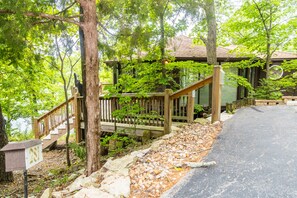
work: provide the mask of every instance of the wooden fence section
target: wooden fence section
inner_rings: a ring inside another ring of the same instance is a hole
[[[33,128],[35,135],[35,139],[39,139],[51,133],[49,132],[55,129],[60,125],[64,123],[67,119],[66,114],[66,102],[64,102],[51,110],[47,113],[40,117],[36,119],[34,119]],[[69,106],[69,118],[73,117],[74,113],[74,97],[72,97],[68,100]]]

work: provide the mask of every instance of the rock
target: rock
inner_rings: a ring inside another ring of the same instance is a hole
[[[52,192],[53,192],[52,188],[47,188],[43,193],[40,198],[52,198]]]
[[[196,118],[194,121],[194,123],[198,123],[204,125],[209,124],[209,120],[202,118]]]
[[[164,142],[164,140],[159,140],[155,142],[151,145],[151,150],[154,151],[160,150],[159,149],[159,148]]]
[[[84,174],[85,170],[85,168],[82,169],[77,172],[80,176],[81,175]]]
[[[71,185],[66,188],[69,192],[71,192],[79,190],[85,187],[95,186],[99,186],[99,183],[98,183],[100,176],[100,171],[96,171],[98,172],[95,172],[88,177],[87,177],[84,175],[79,176]]]
[[[88,188],[84,188],[82,189],[73,196],[73,198],[80,198],[87,197],[91,198],[95,197],[102,198],[100,197],[105,198],[114,198],[114,196],[108,193],[96,188],[92,187]]]
[[[149,148],[147,149],[142,150],[138,151],[135,151],[131,153],[131,155],[139,158],[143,158],[151,149]]]
[[[108,192],[108,193],[113,195],[116,197],[120,197],[124,196],[125,197],[129,197],[130,193],[130,184],[131,184],[129,175],[125,177],[123,176],[119,176],[113,175],[115,176],[109,177],[107,178],[102,181],[100,189],[103,191]]]
[[[70,181],[76,179],[78,175],[76,174],[72,174],[68,177],[68,181],[69,179]]]
[[[104,165],[103,167],[109,170],[114,171],[118,171],[124,168],[128,168],[134,161],[135,163],[136,157],[131,155],[127,155],[123,157],[118,159],[113,160],[109,159],[107,161]]]
[[[69,191],[65,190],[62,191],[54,192],[53,191],[52,196],[55,198],[62,198],[66,197],[67,194],[69,194]]]

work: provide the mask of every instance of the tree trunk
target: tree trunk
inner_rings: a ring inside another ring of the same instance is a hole
[[[71,166],[70,155],[69,142],[70,130],[69,113],[69,104],[67,90],[67,83],[65,78],[63,72],[61,72],[62,77],[64,85],[63,84],[65,98],[66,102],[66,128],[67,132],[66,137],[66,158],[67,166],[69,167]]]
[[[162,78],[165,79],[166,77],[166,73],[165,62],[164,57],[165,59],[165,34],[164,19],[164,15],[163,13],[159,15],[160,23],[160,29],[161,37],[159,46],[161,51],[161,56],[162,72]],[[164,92],[166,88],[166,85],[162,84],[161,86],[161,90],[159,91]]]
[[[266,64],[265,62],[266,70],[266,79],[270,78],[269,77],[269,73],[270,67],[271,58],[270,49],[271,51],[270,47],[271,49],[270,40],[270,33],[267,33],[267,42],[266,57]]]
[[[87,162],[87,174],[88,176],[99,169],[99,148],[98,148],[100,132],[99,105],[99,81],[98,48],[98,36],[97,29],[96,6],[96,0],[80,0],[81,6],[83,13],[83,21],[81,25],[83,32],[84,37],[85,61],[85,97],[85,102],[87,119],[87,123],[85,123],[86,131]]]
[[[207,54],[207,63],[212,65],[216,65],[217,63],[216,39],[216,24],[215,7],[214,0],[205,0],[204,4],[205,3],[203,8],[206,14],[207,25],[208,29],[207,39],[202,39],[206,46]],[[209,87],[209,107],[213,106],[212,105],[212,84],[210,84]]]
[[[13,176],[12,172],[6,172],[5,169],[5,154],[2,152],[0,152],[0,182],[9,182],[13,181]],[[5,129],[5,120],[2,114],[1,104],[0,107],[0,149],[2,149],[7,143],[8,145],[8,138]]]
[[[85,53],[84,39],[84,35],[81,25],[79,28],[80,50],[81,54],[81,63],[82,81],[82,91],[81,95],[83,96],[87,95],[85,94],[86,92],[86,73],[85,62],[86,58]],[[86,138],[86,129],[82,129],[81,132],[82,136],[82,140],[85,141],[86,141],[85,136]],[[86,111],[83,111],[83,119],[84,123],[87,123],[87,116]],[[85,103],[86,105],[85,99],[87,98],[83,97],[83,101],[82,106],[83,109],[86,109]],[[83,9],[80,5],[80,15],[83,16]],[[80,23],[83,23],[83,17],[79,17]]]
[[[216,43],[216,22],[215,9],[214,0],[205,0],[205,4],[204,11],[205,9],[207,23],[208,29],[207,41],[206,45],[207,53],[207,63],[209,64],[216,65],[217,63]]]

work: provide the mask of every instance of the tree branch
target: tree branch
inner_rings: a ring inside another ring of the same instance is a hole
[[[261,20],[265,29],[266,33],[267,36],[269,32],[269,30],[266,23],[265,24],[266,19],[265,19],[260,7],[259,6],[255,0],[253,0],[253,2],[255,5],[257,10],[258,10],[260,17],[262,20]]]
[[[78,26],[82,25],[79,22],[72,19],[66,18],[60,16],[50,15],[52,14],[41,13],[27,12],[23,12],[25,13],[21,13],[25,16],[30,17],[43,18],[53,20],[61,21],[66,22],[77,25]],[[0,10],[0,14],[16,14],[16,12],[15,11],[7,10]]]
[[[201,41],[202,40],[205,45],[207,45],[207,39],[201,35],[200,36]]]
[[[109,34],[113,36],[117,36],[116,35],[110,32],[103,24],[98,21],[97,22],[101,28],[107,32]]]
[[[63,10],[53,15],[58,15],[66,11],[75,5],[76,1],[75,1]]]

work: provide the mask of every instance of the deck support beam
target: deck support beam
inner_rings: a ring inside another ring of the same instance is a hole
[[[213,123],[217,121],[220,121],[221,111],[221,88],[223,83],[222,83],[224,79],[221,79],[221,66],[214,66],[213,78],[212,89],[212,112],[211,123]]]

